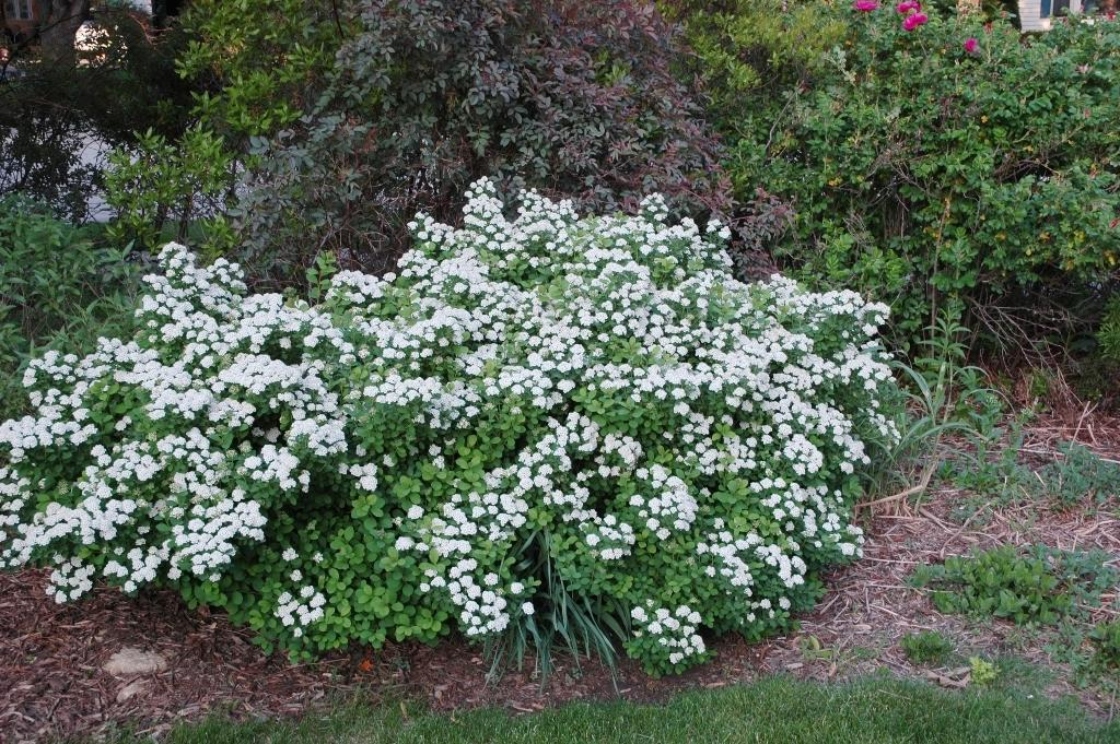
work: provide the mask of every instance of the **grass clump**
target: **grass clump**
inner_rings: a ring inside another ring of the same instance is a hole
[[[955,651],[955,645],[951,639],[936,631],[925,631],[920,633],[906,635],[900,639],[899,644],[909,660],[915,663],[921,664],[944,665]]]

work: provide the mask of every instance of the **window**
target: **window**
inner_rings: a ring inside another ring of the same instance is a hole
[[[32,0],[6,0],[6,16],[8,20],[32,20]]]
[[[1048,18],[1052,16],[1065,15],[1070,11],[1071,4],[1070,0],[1042,0],[1040,18]]]
[[[1040,18],[1047,18],[1067,15],[1071,13],[1077,13],[1092,14],[1100,12],[1102,3],[1098,0],[1040,0]]]

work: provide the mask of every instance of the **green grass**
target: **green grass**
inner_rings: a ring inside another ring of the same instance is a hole
[[[666,705],[576,704],[532,715],[512,716],[498,709],[437,716],[395,703],[373,708],[359,704],[340,705],[325,715],[309,716],[299,723],[268,722],[235,724],[216,718],[172,731],[167,741],[177,744],[344,742],[503,742],[767,742],[819,744],[942,743],[980,744],[1120,742],[1120,721],[1105,725],[1089,720],[1074,701],[1054,701],[1005,690],[947,692],[925,684],[882,679],[828,686],[773,677],[755,685],[684,694]],[[123,737],[118,742],[140,741]]]

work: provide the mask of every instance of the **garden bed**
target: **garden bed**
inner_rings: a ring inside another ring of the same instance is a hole
[[[391,645],[377,653],[359,649],[308,664],[290,664],[285,658],[261,654],[246,630],[232,627],[222,615],[188,610],[173,593],[151,590],[132,600],[113,589],[99,588],[81,602],[59,606],[46,594],[47,579],[42,569],[0,574],[0,726],[12,743],[75,735],[99,735],[123,728],[156,736],[178,723],[220,714],[239,720],[296,716],[346,697],[375,701],[405,697],[440,712],[497,706],[517,715],[578,700],[662,701],[686,689],[722,687],[776,674],[833,682],[875,674],[927,679],[947,687],[973,685],[965,669],[973,656],[994,662],[998,676],[991,684],[1011,686],[1025,694],[1078,697],[1093,716],[1107,720],[1117,715],[1117,687],[1108,680],[1081,678],[1073,660],[1079,651],[1070,627],[1034,627],[937,612],[926,592],[907,583],[914,568],[1001,544],[1043,544],[1063,550],[1102,549],[1120,569],[1120,520],[1115,496],[1101,505],[1059,509],[1041,500],[1009,500],[942,482],[918,502],[899,504],[868,517],[863,561],[827,574],[828,592],[814,611],[802,617],[799,631],[752,645],[730,637],[713,642],[716,660],[679,676],[653,680],[635,662],[623,659],[615,675],[597,661],[558,658],[552,674],[543,682],[528,663],[487,685],[488,665],[479,647],[453,638],[433,647],[417,644]],[[1107,460],[1120,460],[1120,425],[1113,419],[1091,415],[1035,422],[1024,431],[1019,458],[1037,470],[1061,457],[1058,444],[1076,439]],[[899,644],[904,636],[933,630],[951,641],[955,649],[943,665],[913,663]],[[124,647],[157,653],[167,668],[145,674],[113,676],[103,668]],[[1101,607],[1087,609],[1087,622],[1120,618],[1120,598],[1115,587],[1101,596]]]

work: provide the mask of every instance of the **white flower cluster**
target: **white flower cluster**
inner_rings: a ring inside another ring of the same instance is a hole
[[[425,572],[428,581],[420,586],[426,592],[435,589],[445,590],[453,604],[460,609],[459,618],[463,632],[469,637],[498,634],[509,626],[510,616],[506,610],[508,603],[503,590],[498,587],[500,580],[496,573],[488,572],[478,581],[472,573],[480,567],[478,561],[472,558],[464,558],[452,565],[446,579],[432,568]],[[533,605],[527,601],[522,607],[523,614],[533,614]],[[511,587],[508,593],[515,594],[520,592]]]
[[[342,348],[341,335],[326,316],[303,305],[288,306],[277,294],[243,298],[245,288],[232,264],[222,261],[203,269],[185,248],[171,243],[159,255],[165,274],[146,277],[150,290],[137,311],[144,330],[137,342],[101,338],[95,351],[84,358],[50,352],[30,363],[24,378],[36,415],[0,423],[0,448],[8,452],[0,478],[0,566],[17,566],[56,552],[50,590],[57,599],[74,600],[90,590],[95,571],[131,592],[163,576],[174,582],[185,574],[215,581],[236,556],[238,541],[264,541],[268,503],[279,494],[306,491],[311,481],[305,458],[330,458],[346,451],[345,416],[323,380],[326,363],[299,351],[326,341]],[[75,563],[75,546],[102,551],[99,558]],[[250,432],[268,442],[254,450],[245,435]],[[257,422],[286,420],[284,432],[272,423],[265,432]]]
[[[274,614],[285,627],[291,627],[293,635],[297,638],[302,637],[306,627],[316,622],[324,617],[325,596],[316,590],[314,586],[306,585],[298,588],[296,596],[286,591],[280,594],[276,601],[276,607]]]
[[[702,622],[702,615],[685,604],[673,610],[655,607],[653,601],[649,601],[643,606],[635,606],[631,612],[631,618],[637,627],[633,632],[636,638],[650,637],[656,644],[655,654],[665,659],[670,666],[677,667],[690,658],[705,655],[706,649],[704,641],[698,632]]]
[[[638,516],[645,520],[644,526],[660,540],[668,540],[673,530],[682,532],[689,530],[696,518],[698,505],[687,484],[680,478],[670,473],[664,466],[654,465],[649,468],[639,468],[636,473],[637,477],[649,486],[650,493],[657,494],[648,499],[638,495],[631,496],[630,505],[638,510]]]

